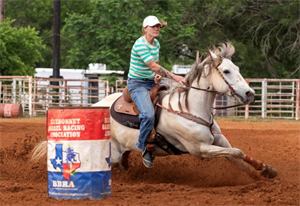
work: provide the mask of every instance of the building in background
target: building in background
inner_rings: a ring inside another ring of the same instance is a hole
[[[91,82],[87,81],[79,81],[82,80],[107,80],[109,76],[114,76],[118,79],[123,79],[124,71],[106,70],[106,65],[96,63],[94,64],[90,63],[88,69],[68,69],[60,68],[60,76],[62,76],[64,80],[68,80],[68,87],[72,87],[66,92],[73,94],[86,93],[88,97],[92,97],[92,100],[90,101],[86,98],[84,99],[84,103],[90,102],[94,103],[99,102],[98,96],[102,96],[104,91],[95,89],[91,89],[94,88],[105,87],[105,85],[96,81]],[[37,78],[49,79],[53,72],[53,68],[36,68],[34,77]],[[49,81],[40,81],[42,87],[50,83],[48,82]],[[64,89],[60,90],[63,94],[65,93]],[[113,88],[111,88],[111,92],[113,92]],[[73,96],[73,101],[76,101]]]

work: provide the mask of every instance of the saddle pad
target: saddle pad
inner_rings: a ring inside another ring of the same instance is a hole
[[[120,112],[122,110],[123,111],[121,107],[123,106],[116,106],[122,104],[122,101],[124,101],[128,104],[132,104],[127,102],[126,102],[122,96],[115,101],[111,107],[111,112],[110,110],[111,116],[111,117],[119,123],[125,126],[137,129],[139,129],[140,123],[138,114],[134,115],[131,113],[133,113],[132,111],[129,115],[129,112]],[[132,108],[131,110],[133,110]]]
[[[116,108],[118,108],[117,104],[121,101],[122,101],[122,96],[114,102],[110,110],[111,116],[114,120],[123,125],[134,129],[139,129],[140,126],[139,115],[133,115],[116,111]],[[156,145],[170,154],[177,155],[184,154],[185,152],[180,151],[171,144],[161,135],[157,133],[157,137],[159,140],[156,144]],[[154,127],[156,128],[158,124],[160,115],[162,110],[160,107],[156,107],[155,118],[155,123]],[[162,100],[159,98],[157,103],[161,104]],[[173,151],[171,152],[171,154],[169,150]]]
[[[125,126],[136,129],[139,129],[140,123],[139,116],[137,113],[133,112],[119,112],[123,110],[119,109],[118,108],[122,106],[116,106],[123,102],[124,101],[128,104],[132,104],[125,101],[122,96],[115,101],[111,107],[110,114],[111,112],[111,117],[119,123]],[[158,124],[159,118],[161,113],[161,109],[162,108],[158,107],[155,109],[157,110],[155,113],[155,128]],[[161,100],[159,98],[158,102],[161,104]],[[135,114],[137,115],[132,115]]]

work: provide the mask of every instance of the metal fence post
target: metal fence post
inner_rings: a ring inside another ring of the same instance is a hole
[[[18,98],[19,98],[18,102],[22,104],[22,80],[19,80],[18,83]],[[23,109],[24,111],[24,106]]]
[[[59,80],[58,83],[59,88],[58,89],[58,99],[59,107],[61,107],[63,102],[62,101],[62,95],[61,97],[62,91],[62,85],[63,85],[61,80]]]
[[[105,97],[109,95],[109,83],[110,82],[106,81],[106,90]]]
[[[300,89],[300,80],[299,78],[297,82],[296,80],[296,113],[295,117],[296,115],[295,119],[298,120],[299,120],[299,108],[300,104],[299,106],[300,102],[299,104]]]
[[[262,103],[261,101],[262,107],[262,112],[261,110],[262,114],[262,118],[265,118],[266,116],[266,100],[267,100],[266,96],[267,90],[267,82],[265,78],[262,82],[262,95],[261,99]]]
[[[32,96],[32,78],[30,75],[28,78],[29,90],[28,94],[29,96],[29,100],[28,104],[29,110],[29,115],[31,118],[32,114],[32,101],[33,97]]]
[[[50,97],[49,95],[50,91],[50,87],[49,89],[50,85],[50,81],[48,79],[47,83],[46,92],[46,109],[45,107],[46,111],[47,111],[49,107]],[[53,99],[52,97],[51,100],[51,104],[53,100]]]
[[[16,102],[16,79],[13,79],[13,92],[12,90],[13,99],[12,103],[15,104]]]

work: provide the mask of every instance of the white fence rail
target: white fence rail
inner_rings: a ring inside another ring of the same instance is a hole
[[[246,79],[247,83],[255,90],[255,103],[241,107],[236,107],[227,109],[219,110],[214,110],[214,115],[220,116],[237,117],[243,117],[247,118],[251,117],[268,118],[277,118],[294,119],[299,120],[299,104],[300,88],[299,90],[300,79]],[[215,106],[218,107],[228,106],[238,104],[234,98],[230,98],[226,96],[216,95]],[[126,80],[116,80],[116,92],[122,92],[126,85]],[[170,83],[173,81],[166,80]]]
[[[249,106],[249,113],[252,113],[252,116],[260,116],[263,118],[287,118],[299,120],[299,85],[300,79],[250,79],[249,82],[251,87],[255,89],[256,93],[256,103]]]
[[[108,95],[109,87],[108,81],[96,79],[60,79],[38,78],[33,78],[29,76],[0,76],[0,103],[7,104],[11,104],[18,103],[22,105],[24,114],[28,114],[30,116],[37,116],[38,114],[45,113],[49,107],[61,107],[72,106],[77,107],[81,106],[86,107],[91,105],[99,101]]]
[[[45,113],[49,107],[81,106],[86,107],[91,105],[99,101],[108,95],[110,90],[108,81],[96,79],[89,80],[85,79],[60,79],[34,78],[26,76],[0,76],[0,103],[18,103],[22,104],[24,112],[31,116],[35,116],[41,113]],[[255,99],[255,103],[246,106],[214,111],[214,115],[221,116],[250,118],[248,117],[269,118],[277,118],[294,119],[299,120],[299,113],[300,79],[245,79],[256,92]],[[217,95],[215,103],[215,107],[229,106],[237,103],[234,99]],[[127,80],[117,80],[115,86],[115,92],[122,92],[126,85]],[[171,84],[175,83],[169,80],[164,80]],[[56,86],[52,82],[57,82]]]

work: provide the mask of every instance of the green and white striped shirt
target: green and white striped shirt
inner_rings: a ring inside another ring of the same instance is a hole
[[[154,44],[156,45],[150,45],[152,44],[148,43],[144,36],[141,36],[135,43],[132,48],[131,52],[130,67],[128,77],[133,78],[139,79],[143,79],[145,78],[153,80],[155,75],[155,71],[154,73],[146,64],[150,61],[154,59],[157,63],[159,59],[159,53],[160,45],[158,40],[154,38]]]

